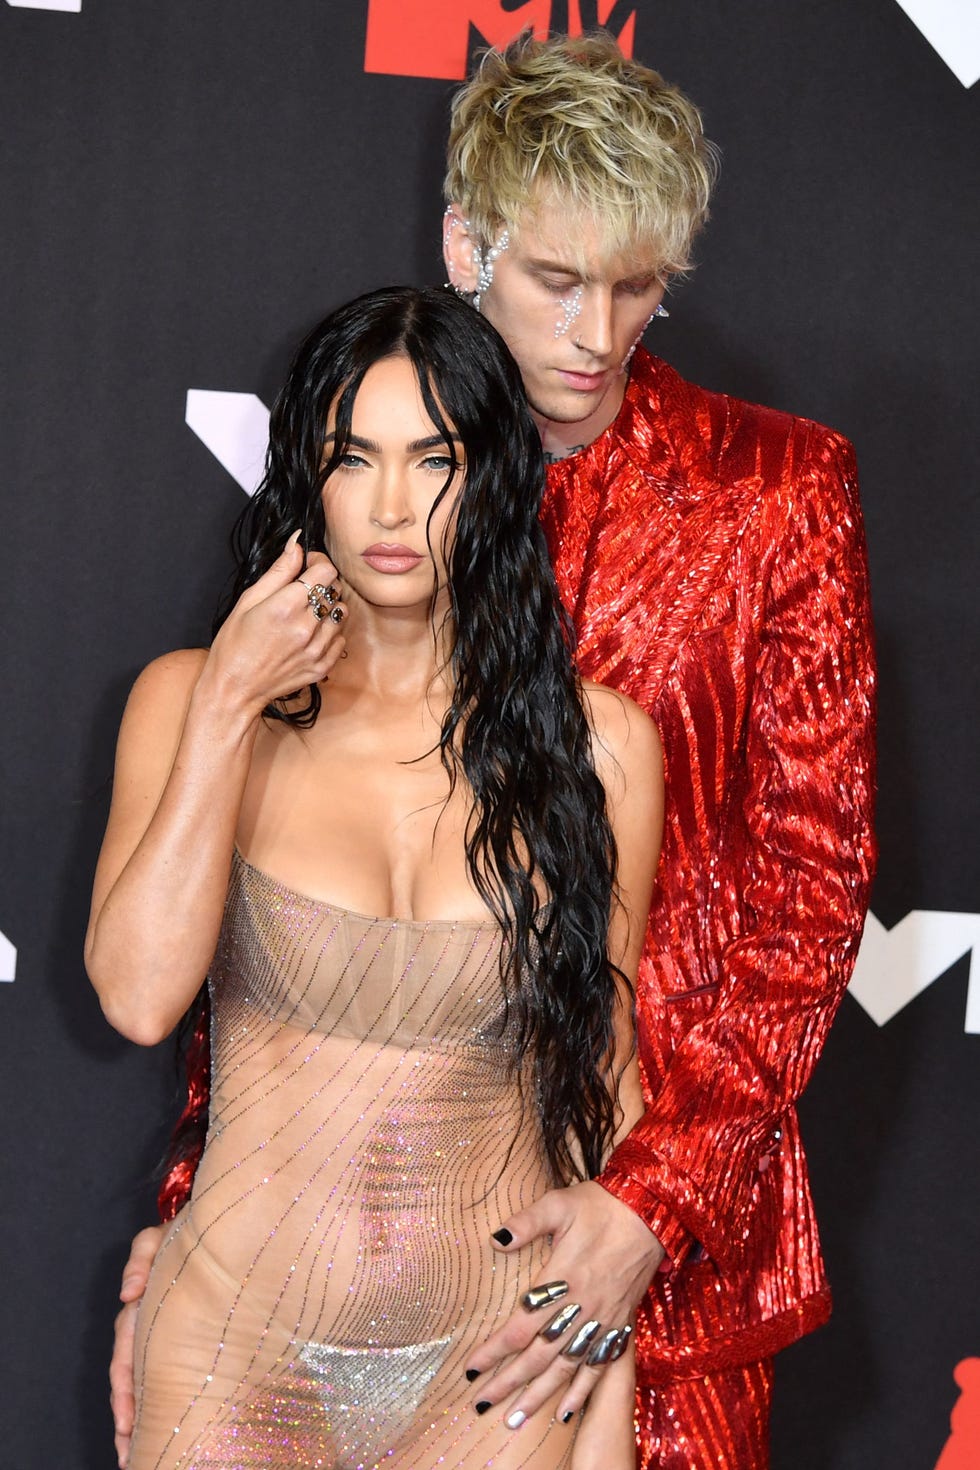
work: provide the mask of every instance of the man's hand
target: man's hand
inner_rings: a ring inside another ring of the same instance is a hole
[[[110,1403],[114,1421],[115,1445],[120,1470],[124,1470],[128,1462],[135,1411],[134,1376],[134,1349],[136,1318],[139,1302],[145,1292],[150,1270],[163,1238],[166,1226],[147,1227],[134,1237],[129,1257],[123,1271],[120,1299],[124,1304],[116,1318],[113,1352],[109,1370],[110,1390]]]
[[[518,1427],[564,1387],[556,1417],[569,1420],[585,1403],[604,1369],[565,1357],[562,1352],[584,1323],[598,1321],[597,1336],[630,1323],[665,1253],[658,1240],[638,1216],[594,1181],[548,1192],[531,1206],[506,1220],[494,1240],[495,1247],[512,1254],[539,1237],[552,1236],[552,1248],[543,1280],[568,1282],[569,1292],[553,1306],[532,1313],[520,1307],[500,1329],[467,1358],[466,1371],[480,1376],[474,1403],[487,1405],[479,1413],[506,1403],[508,1425]],[[582,1308],[572,1325],[552,1344],[538,1335],[558,1309],[572,1304]]]

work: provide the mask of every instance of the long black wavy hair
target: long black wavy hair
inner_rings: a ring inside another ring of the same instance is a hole
[[[348,450],[354,401],[367,370],[380,360],[401,354],[412,362],[427,412],[456,470],[454,431],[463,445],[465,474],[444,547],[448,579],[451,700],[441,726],[440,754],[453,786],[462,776],[474,797],[465,846],[472,881],[504,932],[502,972],[508,1029],[513,1027],[518,1062],[532,1057],[535,1098],[547,1157],[556,1178],[566,1182],[600,1172],[616,1121],[610,1082],[617,972],[607,957],[607,934],[615,892],[615,848],[572,657],[572,631],[561,605],[538,513],[544,482],[543,455],[517,368],[500,336],[476,311],[445,290],[392,287],[362,296],[328,316],[302,342],[271,415],[269,449],[263,482],[235,527],[238,574],[215,623],[217,628],[242,592],[268,569],[298,525],[306,548],[324,546],[323,485]],[[208,1018],[198,1014],[191,1049],[190,1102],[177,1134],[161,1201],[178,1207],[204,1138],[194,1143]],[[320,690],[313,687],[266,714],[302,726],[314,722],[320,707]],[[335,440],[327,460],[322,460],[328,413],[336,403]],[[449,492],[450,472],[435,504]]]

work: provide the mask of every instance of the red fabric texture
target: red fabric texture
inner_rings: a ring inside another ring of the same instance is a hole
[[[636,1421],[640,1452],[638,1470],[770,1470],[769,1429],[773,1376],[771,1359],[744,1367],[676,1382],[665,1389],[644,1389],[638,1393]]]
[[[639,1381],[654,1384],[762,1359],[826,1319],[830,1306],[794,1106],[814,1066],[857,955],[874,863],[874,673],[864,541],[851,446],[840,436],[813,423],[702,390],[640,350],[617,422],[588,448],[550,468],[544,519],[563,598],[576,623],[581,673],[626,692],[657,720],[666,753],[667,807],[663,850],[637,990],[638,1045],[649,1111],[612,1157],[600,1181],[660,1234],[669,1257],[641,1311],[638,1335]]]

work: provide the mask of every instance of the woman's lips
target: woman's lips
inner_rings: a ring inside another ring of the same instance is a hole
[[[362,558],[374,569],[385,574],[398,574],[410,571],[426,558],[422,555],[405,546],[398,544],[377,543],[368,547],[362,554]]]

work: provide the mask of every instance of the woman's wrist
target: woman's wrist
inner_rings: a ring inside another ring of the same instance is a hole
[[[185,727],[207,732],[209,740],[233,746],[253,742],[266,701],[254,691],[247,689],[234,673],[224,668],[209,654],[191,696]]]

